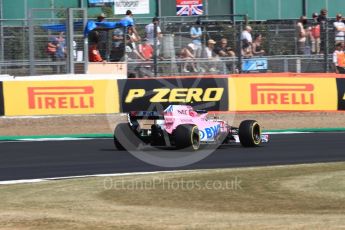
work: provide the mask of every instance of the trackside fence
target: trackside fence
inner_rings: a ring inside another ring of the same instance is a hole
[[[129,73],[131,77],[162,76],[191,75],[228,74],[245,73],[249,71],[255,72],[288,72],[305,73],[328,72],[332,71],[332,65],[331,54],[334,48],[334,36],[333,19],[329,19],[321,33],[322,42],[319,53],[312,53],[312,41],[308,38],[303,55],[298,52],[296,25],[297,20],[247,21],[245,15],[221,15],[217,16],[189,17],[165,17],[160,19],[160,24],[163,34],[160,49],[160,56],[155,60],[143,61],[125,52],[121,61],[127,61]],[[18,76],[76,73],[85,73],[87,69],[87,61],[88,45],[83,35],[83,31],[87,18],[85,9],[31,9],[28,19],[18,20],[0,19],[0,74],[6,74]],[[202,43],[204,47],[209,39],[214,39],[219,46],[221,38],[227,38],[228,46],[234,53],[235,57],[222,57],[215,60],[214,68],[207,68],[210,61],[201,56],[187,62],[193,62],[199,67],[196,73],[188,64],[187,69],[183,74],[183,65],[186,61],[181,56],[182,49],[191,43],[190,30],[197,20],[201,21],[202,35]],[[263,38],[262,47],[265,52],[264,55],[247,58],[241,55],[242,43],[240,39],[241,32],[247,24],[253,28],[252,35],[261,34]],[[47,52],[47,44],[51,36],[58,36],[60,31],[66,31],[63,36],[66,41],[66,55],[61,59],[52,58]],[[145,26],[150,22],[152,18],[136,18],[137,28],[141,37],[145,37]],[[261,68],[244,68],[248,65],[257,65]],[[116,21],[120,19],[107,18],[107,21]],[[65,30],[58,28],[66,26]],[[109,31],[110,38],[113,31]],[[264,62],[264,67],[260,67]]]

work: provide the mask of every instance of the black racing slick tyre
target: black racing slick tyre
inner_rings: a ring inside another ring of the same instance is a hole
[[[174,134],[174,136],[175,144],[178,149],[186,149],[194,151],[198,150],[200,147],[200,139],[199,130],[197,126],[195,125],[180,125],[175,129]]]
[[[239,135],[240,143],[245,147],[256,147],[260,145],[261,143],[261,130],[260,126],[257,121],[253,120],[244,120],[246,121],[242,121],[239,128]]]
[[[114,143],[115,147],[119,150],[135,150],[138,148],[140,141],[134,131],[133,131],[128,123],[119,123],[116,127],[114,131]]]

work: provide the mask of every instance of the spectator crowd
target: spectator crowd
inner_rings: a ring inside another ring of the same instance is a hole
[[[203,31],[200,18],[191,25],[189,33],[189,42],[186,42],[177,52],[176,56],[181,62],[181,71],[186,73],[191,72],[216,72],[223,68],[224,64],[223,60],[230,60],[236,57],[241,56],[245,58],[261,57],[267,54],[264,47],[264,35],[258,31],[254,31],[250,25],[245,26],[240,36],[240,49],[235,49],[229,45],[235,41],[229,42],[230,37],[213,37]],[[94,30],[89,36],[89,61],[94,62],[103,62],[131,61],[148,62],[156,57],[160,60],[165,60],[161,50],[162,39],[163,37],[159,18],[154,17],[151,22],[144,27],[144,37],[139,36],[132,13],[129,9],[124,17],[134,25],[127,28],[116,28],[111,33],[111,39],[109,39],[109,31],[103,30]],[[297,50],[296,54],[300,55],[325,54],[325,31],[328,13],[326,9],[321,9],[320,13],[314,12],[309,20],[306,16],[301,16],[296,25],[296,43]],[[342,73],[345,66],[345,62],[341,61],[344,50],[345,25],[341,14],[337,14],[333,23],[334,31],[334,44],[335,50],[333,54],[333,59],[334,67],[337,73]],[[63,60],[66,56],[66,48],[64,34],[62,32],[57,36],[50,36],[48,41],[47,52],[52,61],[56,61]],[[97,22],[106,22],[106,16],[102,14],[97,17]],[[226,66],[230,69],[234,67]],[[231,69],[235,72],[239,70]]]

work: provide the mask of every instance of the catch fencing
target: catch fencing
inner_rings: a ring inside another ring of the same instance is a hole
[[[315,55],[311,51],[311,40],[307,40],[304,54],[298,54],[296,24],[297,20],[273,21],[247,21],[245,15],[220,15],[218,16],[188,17],[169,17],[161,18],[160,24],[163,34],[160,51],[161,55],[156,60],[142,61],[125,53],[121,61],[128,61],[128,72],[131,77],[150,77],[188,75],[229,74],[247,72],[294,72],[301,73],[332,72],[332,65],[331,54],[334,48],[334,30],[331,19],[326,24],[326,28],[321,31],[322,35],[321,53]],[[70,12],[67,10],[33,9],[27,20],[0,20],[0,74],[6,74],[18,76],[77,73],[85,73],[87,69],[88,46],[83,36],[83,27],[86,22],[87,15],[83,9],[74,9]],[[181,50],[191,42],[190,30],[196,20],[201,20],[202,36],[202,42],[204,46],[210,38],[214,40],[219,44],[221,38],[228,38],[228,45],[236,55],[235,57],[225,57],[214,59],[214,68],[207,68],[210,61],[206,58],[199,57],[192,60],[186,60],[181,57]],[[259,33],[263,36],[262,48],[266,53],[262,56],[256,56],[246,59],[241,54],[242,43],[239,36],[246,25],[250,25],[253,29],[252,35]],[[58,25],[66,25],[66,54],[64,58],[54,60],[47,52],[47,43],[52,35],[57,36],[57,31],[50,28]],[[145,37],[145,26],[150,22],[152,18],[136,18],[137,29],[141,37]],[[191,66],[187,64],[187,71],[183,71],[186,61],[194,63],[199,67],[196,73]],[[51,18],[40,17],[41,12],[49,10]],[[243,66],[247,64],[251,66],[259,66],[260,68],[248,69]],[[108,18],[107,21],[115,21],[119,19]],[[108,31],[110,42],[112,31]]]

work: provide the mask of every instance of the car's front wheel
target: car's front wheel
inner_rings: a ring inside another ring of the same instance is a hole
[[[244,120],[246,121],[242,121],[239,128],[239,135],[240,143],[245,147],[255,147],[260,145],[261,143],[261,130],[260,126],[257,121],[253,120]]]

